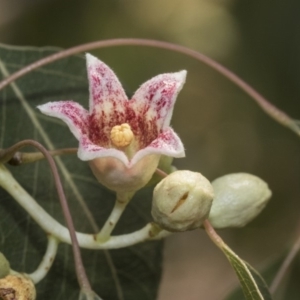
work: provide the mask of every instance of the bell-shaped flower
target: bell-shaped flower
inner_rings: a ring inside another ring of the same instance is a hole
[[[128,99],[118,79],[112,70],[105,64],[92,55],[86,55],[90,97],[89,102],[89,112],[75,101],[67,101],[51,102],[38,106],[41,112],[49,116],[55,117],[64,121],[79,142],[78,155],[79,159],[89,162],[92,170],[99,182],[117,192],[133,192],[144,186],[150,179],[156,169],[161,155],[176,157],[181,157],[185,156],[183,144],[180,139],[170,126],[169,126],[176,98],[185,81],[186,71],[162,74],[155,77],[146,82],[136,91],[131,100]]]

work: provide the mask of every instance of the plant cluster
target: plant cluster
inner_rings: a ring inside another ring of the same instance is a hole
[[[0,253],[0,298],[4,300],[13,299],[36,299],[35,286],[47,276],[55,259],[59,245],[64,242],[72,246],[78,283],[80,287],[80,299],[101,299],[94,291],[87,276],[80,252],[81,248],[100,250],[129,247],[138,243],[162,239],[176,232],[204,228],[211,239],[224,253],[238,276],[246,299],[271,299],[271,293],[259,274],[228,247],[214,229],[245,226],[259,214],[266,205],[271,196],[271,192],[267,184],[256,176],[244,173],[227,174],[211,182],[200,173],[177,169],[171,165],[173,158],[179,158],[185,155],[183,143],[171,127],[170,123],[176,99],[186,80],[186,71],[158,75],[143,83],[129,101],[115,73],[104,63],[88,53],[86,58],[89,87],[89,110],[72,100],[51,102],[37,106],[39,111],[48,116],[60,119],[66,124],[79,143],[78,148],[68,148],[49,150],[36,141],[29,139],[21,141],[7,148],[0,150],[0,187],[14,198],[46,234],[48,242],[44,257],[34,272],[24,274],[12,269],[4,255]],[[87,161],[97,181],[102,185],[115,192],[116,198],[114,207],[101,229],[94,233],[85,233],[76,231],[61,180],[53,156],[70,155],[76,153],[81,161]],[[41,66],[66,56],[101,46],[126,45],[143,45],[160,47],[184,53],[202,61],[219,71],[246,91],[270,116],[299,134],[298,124],[271,104],[235,75],[220,65],[203,55],[180,46],[154,41],[129,39],[96,42],[59,52],[22,69],[4,80],[0,84],[0,89],[11,83],[19,77]],[[48,213],[18,182],[5,164],[18,165],[37,162],[43,158],[47,160],[52,173],[63,213],[67,226],[62,224]],[[111,235],[126,208],[137,191],[149,184],[154,185],[152,208],[153,221],[143,227],[128,234]],[[35,147],[38,152],[21,152],[22,147]],[[279,284],[275,282],[273,289]]]

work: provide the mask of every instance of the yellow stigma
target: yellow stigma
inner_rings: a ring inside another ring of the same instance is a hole
[[[114,126],[111,130],[110,134],[110,138],[113,145],[117,147],[122,148],[127,147],[132,141],[134,137],[134,135],[129,124],[125,123],[122,123],[124,124]]]

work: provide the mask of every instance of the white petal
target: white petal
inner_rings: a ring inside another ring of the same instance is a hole
[[[79,141],[78,156],[80,160],[87,161],[92,160],[96,158],[113,157],[119,160],[127,166],[129,162],[127,156],[122,151],[112,148],[105,148],[97,145],[93,143],[85,136],[83,136]]]
[[[90,113],[97,112],[97,114],[101,115],[102,111],[107,115],[124,113],[124,102],[129,100],[128,99],[120,82],[114,72],[104,63],[95,57],[89,54],[86,54],[87,67],[88,79],[89,81],[90,101],[89,105],[90,109]]]
[[[136,163],[146,155],[155,154],[167,155],[168,156],[178,158],[183,157],[185,156],[185,152],[184,147],[180,139],[176,133],[170,128],[168,128],[160,134],[150,145],[143,149],[137,152],[132,159],[130,163],[130,165],[134,165]]]
[[[168,73],[159,75],[153,78],[146,82],[137,90],[129,104],[133,110],[137,112],[137,114],[141,115],[147,121],[155,120],[158,133],[161,129],[165,129],[169,126],[173,111],[173,108],[178,94],[182,88],[186,78],[186,71],[181,71],[176,73]]]
[[[56,102],[49,102],[43,105],[37,107],[43,114],[61,119],[63,121],[67,124],[69,128],[76,138],[79,140],[81,136],[88,133],[88,112],[79,104],[73,101],[60,101]]]

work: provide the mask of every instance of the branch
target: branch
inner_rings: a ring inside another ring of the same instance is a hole
[[[84,44],[56,53],[37,61],[21,69],[0,82],[0,90],[15,80],[36,69],[53,62],[66,57],[83,52],[95,49],[119,46],[142,46],[160,48],[184,54],[204,63],[224,76],[236,85],[246,93],[272,118],[284,126],[286,126],[300,136],[300,128],[298,122],[290,117],[272,104],[248,84],[235,74],[217,62],[201,53],[183,46],[161,41],[144,39],[125,38],[121,39],[102,40]]]
[[[84,268],[78,243],[73,222],[72,218],[64,192],[57,169],[56,165],[53,158],[45,148],[39,143],[33,140],[25,140],[18,143],[7,149],[1,151],[0,156],[0,162],[5,162],[9,161],[18,150],[26,146],[32,146],[36,148],[43,153],[49,164],[51,171],[53,175],[61,206],[62,206],[63,213],[67,224],[72,246],[75,263],[76,274],[80,287],[91,291],[91,287]],[[17,187],[19,187],[19,193],[22,189],[12,176],[8,176],[8,170],[0,183],[3,187],[5,189],[11,194],[13,188],[18,191]],[[5,187],[5,183],[11,184],[12,180],[15,181],[14,186],[10,186],[8,191]],[[52,231],[48,231],[49,233]]]
[[[28,152],[15,152],[13,156],[7,163],[14,166],[18,166],[21,165],[35,162],[44,159],[45,157],[42,153],[38,152],[26,153]],[[73,154],[77,153],[78,149],[79,148],[67,148],[63,149],[51,150],[47,152],[52,156],[57,156],[62,155]],[[0,154],[1,156],[1,152],[4,150],[0,150]]]
[[[0,184],[25,210],[44,231],[54,236],[61,242],[71,244],[71,238],[68,229],[62,225],[46,212],[33,198],[27,191],[23,189],[8,170],[4,166],[0,164]],[[156,224],[150,223],[144,227],[132,233],[116,236],[111,236],[109,240],[105,242],[98,242],[95,234],[76,233],[78,243],[81,248],[94,249],[113,249],[127,247],[142,242],[150,240],[157,240],[172,234],[164,230],[158,233]]]

